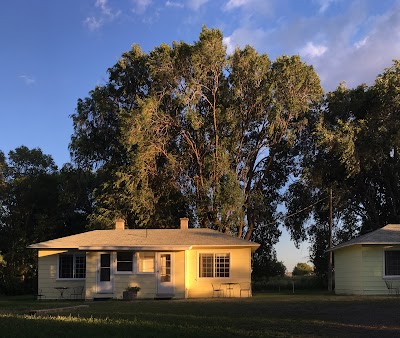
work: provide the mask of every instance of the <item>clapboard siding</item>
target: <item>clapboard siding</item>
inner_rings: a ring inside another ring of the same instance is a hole
[[[174,289],[173,294],[175,298],[209,297],[213,296],[211,283],[235,282],[233,283],[251,282],[251,248],[199,249],[195,248],[191,250],[171,252],[173,261],[172,274]],[[67,251],[39,250],[39,287],[48,299],[57,299],[61,295],[55,287],[61,286],[70,288],[63,295],[68,299],[74,286],[85,286],[84,296],[88,301],[100,297],[110,297],[122,300],[124,291],[130,286],[138,286],[142,289],[138,293],[138,298],[154,298],[157,294],[157,273],[143,274],[133,272],[128,274],[116,272],[116,253],[112,251],[112,293],[106,295],[97,293],[97,284],[99,257],[100,252],[92,251],[86,252],[86,280],[65,280],[57,279],[57,273],[58,255]],[[198,253],[230,253],[230,278],[199,278],[198,273]],[[231,295],[236,297],[240,296],[239,287],[237,283]]]
[[[362,288],[361,269],[362,257],[360,247],[362,246],[353,246],[338,250],[334,252],[335,265],[335,290],[336,294],[363,294]]]
[[[188,263],[187,277],[186,281],[187,295],[190,298],[205,297],[212,297],[213,295],[212,283],[217,283],[231,282],[238,283],[251,281],[251,250],[248,248],[235,249],[229,248],[231,249],[207,249],[191,250],[187,252]],[[202,278],[198,276],[199,253],[230,253],[230,278]],[[234,289],[230,296],[239,297],[239,285],[234,285]]]
[[[337,294],[341,294],[345,293],[350,294],[379,295],[384,295],[388,293],[384,277],[384,253],[386,248],[396,249],[400,250],[400,246],[394,245],[389,246],[381,245],[372,245],[364,244],[362,245],[355,245],[348,247],[341,248],[335,251],[335,290]]]
[[[58,264],[58,254],[66,252],[65,250],[61,251],[62,250],[40,250],[38,254],[38,288],[41,289],[41,294],[43,294],[46,299],[58,299],[60,296],[60,292],[54,288],[59,287],[66,287],[70,288],[64,291],[64,297],[69,299],[71,294],[74,287],[85,286],[85,280],[69,280],[57,279],[58,274],[57,270]]]

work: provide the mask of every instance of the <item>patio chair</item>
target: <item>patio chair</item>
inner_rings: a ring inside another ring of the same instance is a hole
[[[38,289],[38,291],[36,295],[36,299],[39,300],[41,300],[46,297],[43,293],[42,290],[43,289]]]
[[[399,287],[395,285],[393,281],[391,281],[385,280],[386,287],[388,288],[388,293],[389,295],[393,294],[393,290],[396,295],[399,295]]]
[[[247,296],[250,297],[252,295],[251,284],[250,282],[243,282],[241,283],[240,284],[240,297],[242,297],[242,292],[247,292]]]
[[[212,284],[213,292],[213,298],[216,294],[219,298],[222,293],[222,297],[224,297],[224,290],[222,289],[220,284],[210,283]]]
[[[72,293],[70,295],[71,299],[82,299],[83,297],[83,291],[84,287],[82,286],[77,286],[79,287],[74,287]]]

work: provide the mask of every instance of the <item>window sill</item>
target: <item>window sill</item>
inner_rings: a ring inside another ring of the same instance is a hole
[[[84,281],[87,279],[85,278],[56,278],[56,281]]]

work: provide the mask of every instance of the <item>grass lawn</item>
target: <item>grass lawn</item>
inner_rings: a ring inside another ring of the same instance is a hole
[[[400,336],[400,297],[383,297],[339,296],[324,294],[256,294],[252,299],[229,299],[155,300],[78,302],[64,301],[35,301],[27,297],[0,297],[0,337],[134,337],[227,337],[231,336],[246,337],[309,337],[328,336],[339,337],[384,336],[389,337]],[[87,307],[63,312],[37,316],[28,315],[31,310],[75,306],[81,304],[90,305]]]

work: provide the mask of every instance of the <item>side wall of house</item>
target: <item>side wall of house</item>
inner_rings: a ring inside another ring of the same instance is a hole
[[[212,283],[218,284],[230,282],[238,284],[233,285],[233,290],[229,293],[226,291],[227,286],[221,285],[221,287],[225,290],[225,294],[234,297],[239,297],[240,295],[239,283],[246,282],[251,282],[251,248],[239,248],[213,249],[195,249],[186,251],[187,262],[186,263],[186,298],[194,298],[213,297],[213,292]],[[230,273],[229,277],[221,278],[209,278],[199,277],[199,253],[230,253]],[[247,293],[243,293],[242,296],[247,296]]]
[[[362,276],[364,289],[364,294],[371,295],[383,295],[388,294],[388,289],[385,283],[385,279],[386,279],[394,283],[396,287],[400,286],[400,278],[396,276],[397,277],[389,277],[385,278],[384,274],[384,256],[385,250],[400,250],[400,245],[390,245],[386,246],[382,245],[363,245],[362,249],[363,255]]]
[[[39,250],[38,255],[38,288],[45,297],[45,299],[58,299],[60,296],[60,291],[55,288],[58,287],[67,287],[68,289],[64,291],[64,298],[68,299],[74,287],[85,286],[85,280],[64,280],[58,279],[58,254],[67,252],[64,250]]]
[[[361,245],[356,245],[347,247],[334,251],[335,277],[335,294],[363,294],[363,286],[361,274],[362,272],[362,250]]]
[[[383,276],[383,261],[384,251],[383,246],[362,245],[362,259],[361,276],[363,283],[363,294],[368,295],[372,295],[387,294],[388,290],[384,281]]]
[[[340,249],[335,251],[335,292],[338,294],[352,294],[375,295],[385,295],[389,293],[385,283],[384,274],[384,256],[385,248],[400,250],[400,246],[368,245],[358,245]],[[389,279],[387,280],[393,280],[400,285],[400,280],[396,278]]]

